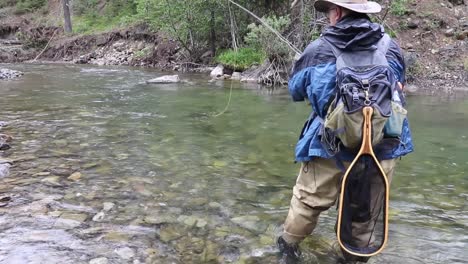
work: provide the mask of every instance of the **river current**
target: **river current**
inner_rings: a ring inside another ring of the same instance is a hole
[[[299,168],[293,161],[293,151],[301,126],[308,115],[309,107],[304,103],[292,103],[286,91],[270,91],[232,82],[232,98],[227,112],[217,116],[226,106],[231,88],[231,81],[208,81],[206,76],[193,74],[181,75],[181,84],[149,85],[145,81],[165,74],[151,69],[65,65],[2,65],[26,73],[21,79],[0,82],[0,120],[8,123],[0,131],[14,137],[10,150],[0,152],[1,158],[11,160],[14,164],[8,177],[0,179],[0,198],[12,198],[0,206],[0,263],[279,263],[274,240],[286,216],[294,182]],[[383,254],[371,259],[368,263],[468,263],[468,101],[464,98],[411,96],[408,107],[416,151],[399,161],[391,191],[389,244]],[[303,242],[304,263],[338,263],[332,247],[336,239],[333,230],[337,210],[333,208],[321,215],[317,231]]]

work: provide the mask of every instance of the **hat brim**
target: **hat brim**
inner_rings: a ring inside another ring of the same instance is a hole
[[[319,0],[314,3],[314,7],[317,11],[322,12],[327,12],[332,5],[340,6],[347,9],[354,11],[354,12],[370,14],[373,13],[377,13],[381,12],[382,8],[381,5],[375,2],[369,1],[367,3],[363,4],[342,3],[338,3],[325,0]]]

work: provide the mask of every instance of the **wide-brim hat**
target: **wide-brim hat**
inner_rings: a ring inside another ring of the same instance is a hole
[[[315,9],[320,12],[327,12],[332,5],[338,6],[360,13],[368,13],[366,14],[375,13],[379,13],[382,9],[381,5],[377,3],[372,1],[362,0],[317,0],[314,4]]]

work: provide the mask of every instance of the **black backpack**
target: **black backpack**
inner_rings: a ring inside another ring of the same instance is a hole
[[[329,105],[322,132],[322,143],[326,150],[332,155],[340,151],[341,146],[350,149],[357,149],[361,144],[363,119],[362,108],[369,105],[375,109],[372,118],[372,145],[377,145],[384,137],[400,137],[403,124],[407,111],[403,108],[396,78],[386,59],[386,54],[392,40],[386,33],[379,42],[372,49],[359,51],[342,51],[329,42],[336,57],[337,72],[335,94],[333,100]]]

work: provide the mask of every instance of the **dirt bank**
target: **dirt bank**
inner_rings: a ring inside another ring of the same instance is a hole
[[[179,44],[174,40],[162,34],[153,32],[145,24],[98,34],[67,36],[60,27],[33,24],[29,16],[10,16],[0,18],[0,62],[23,62],[36,60],[103,65],[121,65],[155,67],[164,70],[183,70],[200,68],[205,69],[204,64],[211,63],[210,56],[201,61],[186,61]],[[468,77],[468,47],[467,43],[468,35],[467,2],[456,0],[445,1],[425,0],[413,0],[403,15],[398,16],[388,12],[383,21],[388,32],[394,32],[406,55],[408,70],[409,92],[416,93],[427,93],[468,91],[467,83]]]

